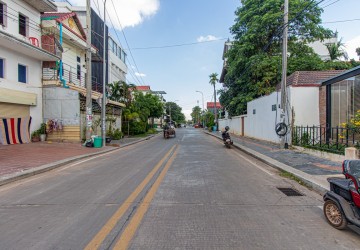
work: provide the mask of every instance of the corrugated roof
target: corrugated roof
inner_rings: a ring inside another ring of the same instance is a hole
[[[215,106],[214,102],[207,102],[207,108],[214,108]],[[216,107],[218,108],[222,108],[221,104],[218,102],[216,102]]]
[[[143,85],[145,86],[136,86],[136,90],[141,91],[150,91],[150,86]]]

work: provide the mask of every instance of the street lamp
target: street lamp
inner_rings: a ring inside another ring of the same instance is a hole
[[[202,112],[204,116],[204,98],[203,93],[204,92],[198,91],[197,90],[195,91],[201,93],[202,97]],[[203,129],[205,126],[204,121],[204,117],[202,117]]]

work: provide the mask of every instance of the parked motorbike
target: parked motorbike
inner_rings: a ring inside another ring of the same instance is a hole
[[[229,127],[227,126],[226,125],[225,130],[226,131],[222,132],[222,137],[224,144],[228,149],[229,147],[230,149],[231,145],[233,145],[233,141],[231,139],[229,132]]]
[[[345,160],[342,165],[343,173],[346,179],[337,177],[328,178],[328,182],[330,183],[330,190],[325,194],[323,198],[325,202],[323,208],[324,214],[326,218],[331,225],[337,229],[344,229],[349,224],[356,225],[354,226],[360,227],[360,160]]]

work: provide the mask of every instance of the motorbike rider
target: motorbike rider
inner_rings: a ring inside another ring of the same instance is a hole
[[[229,126],[226,126],[224,131],[222,133],[222,138],[224,142],[229,136],[229,131],[228,133],[229,129]]]

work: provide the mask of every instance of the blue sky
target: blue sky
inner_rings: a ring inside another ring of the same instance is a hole
[[[118,37],[123,48],[127,50],[129,71],[128,80],[138,85],[150,85],[152,90],[162,90],[168,93],[164,96],[167,101],[174,101],[181,106],[188,119],[192,108],[198,104],[202,106],[201,94],[195,91],[203,91],[205,106],[207,101],[213,101],[212,95],[213,90],[209,82],[209,74],[216,72],[220,77],[222,66],[222,52],[225,39],[232,38],[229,29],[234,23],[235,16],[234,11],[241,5],[239,0],[113,0],[122,27],[126,37],[127,43],[122,32],[118,30]],[[325,8],[322,16],[323,22],[329,22],[353,19],[360,19],[358,12],[360,8],[360,0],[325,0],[319,5]],[[324,26],[338,31],[339,35],[347,45],[349,55],[355,58],[354,48],[360,47],[360,20],[348,22],[324,23]],[[120,27],[111,0],[107,0],[110,17],[116,27]],[[196,44],[157,49],[142,49],[144,48],[195,43],[201,40],[207,40],[218,39],[218,40]],[[72,0],[73,4],[83,4],[85,0]],[[104,0],[92,0],[92,4],[102,4]],[[217,88],[221,88],[220,83]]]

